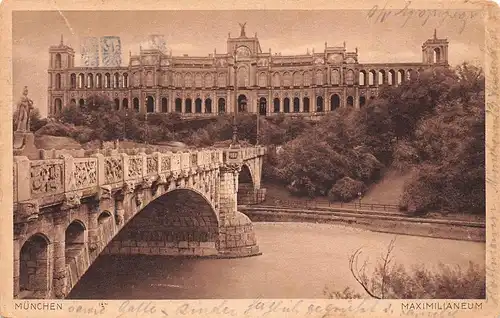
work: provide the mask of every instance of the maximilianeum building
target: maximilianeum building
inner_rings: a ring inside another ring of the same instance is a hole
[[[422,70],[437,64],[448,65],[448,40],[437,38],[436,33],[422,45],[422,63],[359,63],[358,49],[348,52],[345,45],[332,48],[326,44],[323,52],[308,52],[302,55],[287,56],[269,51],[263,52],[257,37],[247,37],[243,24],[239,38],[228,36],[226,53],[220,54],[215,52],[204,57],[187,56],[172,56],[159,49],[140,49],[139,55],[131,55],[129,65],[116,67],[75,67],[75,51],[61,41],[60,45],[49,48],[50,57],[48,95],[49,115],[60,113],[63,107],[70,104],[83,105],[87,97],[94,94],[104,94],[114,101],[116,109],[131,109],[143,113],[159,112],[166,113],[176,112],[186,116],[207,116],[234,112],[236,104],[238,112],[257,113],[267,116],[280,113],[315,116],[343,107],[361,108],[370,99],[375,97],[380,87],[390,85],[397,85],[404,81],[414,80]]]

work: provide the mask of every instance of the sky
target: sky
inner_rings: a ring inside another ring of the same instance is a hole
[[[128,65],[129,53],[138,54],[140,45],[145,46],[149,34],[163,34],[173,55],[207,56],[215,51],[225,54],[228,32],[233,38],[240,34],[239,22],[246,23],[246,34],[250,37],[257,34],[263,52],[279,52],[283,55],[304,54],[308,51],[322,52],[326,41],[331,46],[342,46],[345,40],[348,52],[358,48],[359,63],[408,62],[422,62],[421,46],[426,39],[432,38],[435,28],[438,38],[447,38],[449,42],[449,63],[455,65],[467,61],[482,65],[484,61],[484,22],[480,14],[438,11],[436,15],[420,15],[407,12],[372,10],[263,10],[174,11],[18,11],[13,13],[13,100],[18,101],[25,85],[29,87],[29,96],[44,117],[47,113],[47,95],[49,55],[48,50],[51,45],[58,45],[62,34],[65,43],[75,50],[75,64],[80,67],[80,39],[90,36],[119,36],[122,44],[122,65]]]

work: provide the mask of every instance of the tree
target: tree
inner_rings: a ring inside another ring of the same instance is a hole
[[[371,273],[367,271],[368,265],[368,258],[361,262],[362,248],[357,249],[349,258],[349,268],[353,277],[369,297],[377,299],[483,299],[486,295],[486,284],[485,269],[471,262],[465,271],[458,266],[453,267],[439,263],[439,270],[430,270],[422,266],[415,266],[409,271],[394,261],[393,252],[395,245],[396,238],[392,238],[385,253],[381,255],[374,269]],[[326,288],[325,293],[331,298],[362,298],[364,296],[347,288],[342,292],[330,292]]]

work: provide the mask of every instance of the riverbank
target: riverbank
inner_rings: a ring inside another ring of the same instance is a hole
[[[484,223],[476,222],[471,222],[443,219],[431,219],[403,217],[394,213],[387,213],[372,211],[360,211],[345,209],[317,209],[313,210],[251,206],[239,206],[239,211],[245,214],[254,222],[300,222],[334,224],[342,224],[375,232],[436,238],[478,242],[485,242],[485,228]]]

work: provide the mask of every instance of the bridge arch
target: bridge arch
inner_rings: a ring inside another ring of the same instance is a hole
[[[237,202],[241,205],[254,204],[255,200],[256,186],[256,182],[251,166],[244,162],[238,176],[238,185]]]
[[[148,203],[134,215],[127,220],[121,229],[117,230],[115,236],[110,240],[105,249],[105,253],[128,255],[168,255],[172,256],[185,255],[193,256],[216,255],[219,244],[219,216],[211,201],[202,192],[190,187],[178,187],[160,195]]]
[[[52,277],[51,272],[50,254],[51,242],[47,236],[39,232],[30,236],[23,244],[19,253],[19,289],[15,288],[15,293],[18,289],[20,298],[45,298],[47,295],[47,291],[50,289]]]

